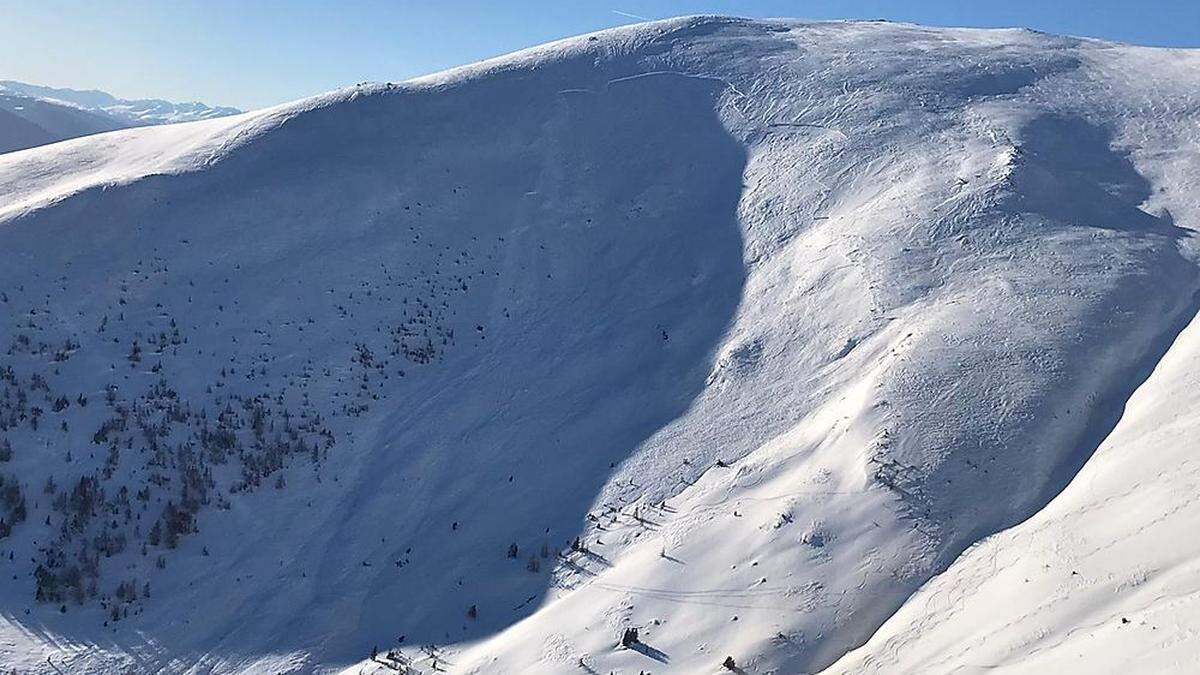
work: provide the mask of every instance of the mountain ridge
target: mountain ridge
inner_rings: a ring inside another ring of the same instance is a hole
[[[81,90],[47,87],[9,80],[0,81],[0,109],[7,117],[0,124],[0,131],[4,136],[0,141],[0,153],[20,150],[96,133],[141,126],[168,124],[235,115],[243,111],[227,107],[211,107],[199,102],[175,103],[160,99],[124,100],[99,90]]]
[[[23,495],[37,494],[58,448],[117,448],[116,470],[104,478],[105,457],[54,459],[59,484],[124,486],[150,495],[138,513],[178,538],[101,558],[81,606],[30,603],[32,580],[2,594],[5,658],[47,673],[43,653],[85,673],[128,667],[190,672],[359,670],[371,647],[395,648],[429,668],[428,643],[460,672],[716,671],[727,654],[747,671],[818,672],[861,644],[975,541],[1037,514],[1096,446],[1089,419],[1128,397],[1130,364],[1165,353],[1193,314],[1198,275],[1193,250],[1196,97],[1187,93],[1188,52],[1147,50],[1012,30],[980,31],[869,23],[805,23],[692,17],[583,36],[400,84],[357,87],[234,118],[108,134],[0,157],[0,236],[22,261],[0,279],[12,311],[0,344],[10,342],[10,402],[48,385],[43,415],[65,428],[20,421],[8,431]],[[80,544],[67,513],[40,502],[0,545],[20,579],[39,555],[48,536],[68,551]],[[95,416],[112,385],[111,418],[167,434],[146,441]],[[611,648],[626,627],[642,631],[634,650]],[[173,526],[192,489],[211,501],[187,507],[185,527]],[[134,545],[148,538],[131,517],[120,529]],[[295,434],[277,452],[266,425]],[[131,612],[98,629],[110,609]]]
[[[242,110],[226,106],[210,106],[198,101],[176,102],[160,99],[123,99],[98,89],[82,90],[42,86],[11,80],[0,80],[0,89],[33,98],[57,101],[95,112],[102,112],[122,122],[127,126],[136,126],[182,122],[239,114]]]

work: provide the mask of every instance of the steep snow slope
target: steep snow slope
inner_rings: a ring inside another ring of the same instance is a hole
[[[838,662],[829,672],[863,673],[996,671],[1009,672],[1194,672],[1200,665],[1199,548],[1190,534],[1200,522],[1197,489],[1200,473],[1195,465],[1200,420],[1200,321],[1192,321],[1125,406],[1119,423],[1060,495],[1034,517],[969,549],[949,570],[927,584],[861,648]],[[1170,109],[1141,122],[1136,143],[1146,158],[1164,152],[1178,153],[1170,171],[1155,172],[1161,195],[1181,222],[1197,222],[1200,205],[1195,199],[1179,199],[1200,182],[1200,128],[1195,123],[1178,125]],[[1175,53],[1171,59],[1153,59],[1156,77],[1126,84],[1146,98],[1174,92],[1182,112],[1200,59]],[[1148,49],[1130,55],[1144,60],[1158,55]]]
[[[785,673],[814,671],[870,635],[919,580],[941,569],[966,541],[1015,522],[1055,492],[1112,427],[1122,402],[1195,311],[1195,272],[1177,245],[1188,238],[1169,214],[1196,222],[1191,190],[1198,175],[1194,55],[1077,43],[1024,33],[933,32],[905,27],[807,26],[802,45],[846,64],[844,71],[800,60],[809,99],[795,106],[794,125],[837,129],[828,152],[841,163],[821,171],[820,150],[762,140],[752,151],[745,182],[763,220],[745,214],[746,227],[781,226],[788,253],[756,256],[754,234],[746,236],[753,268],[733,335],[715,372],[734,371],[748,353],[826,359],[809,368],[766,365],[749,390],[798,403],[794,387],[806,385],[824,399],[796,424],[728,470],[716,468],[680,496],[655,538],[620,555],[628,562],[462,657],[463,669],[485,672],[568,669],[580,655],[596,671],[664,668],[638,654],[610,650],[616,625],[641,625],[670,672],[714,672],[725,655],[735,655],[748,671]],[[865,326],[836,322],[853,316],[855,292],[866,289],[874,302]],[[787,232],[788,204],[827,219]],[[851,113],[837,90],[855,91],[880,78]],[[859,288],[836,277],[840,268],[853,270]],[[1006,62],[988,65],[984,52],[1007,53]],[[925,671],[884,662],[880,672]],[[808,199],[796,194],[815,182],[822,192]],[[712,436],[738,456],[736,440]],[[550,650],[534,646],[553,635]]]
[[[865,642],[911,595],[976,540],[1025,520],[1055,496],[1117,423],[1125,401],[1195,313],[1194,211],[1197,58],[1189,52],[1132,48],[1017,31],[966,31],[871,23],[806,24],[692,17],[585,36],[408,83],[358,88],[276,109],[168,128],[127,130],[0,157],[0,245],[13,252],[0,276],[4,355],[0,415],[13,457],[1,465],[0,516],[15,524],[0,544],[0,569],[16,581],[0,588],[0,661],[35,671],[328,671],[397,645],[422,670],[448,666],[459,672],[713,672],[729,654],[745,672],[814,672]],[[625,627],[641,628],[634,650],[613,647]]]
[[[1129,403],[1120,423],[1064,492],[1030,520],[972,547],[944,573],[925,586],[862,647],[829,668],[829,673],[962,672],[985,669],[1006,672],[1194,672],[1200,664],[1200,548],[1191,534],[1200,520],[1197,488],[1200,482],[1195,456],[1200,416],[1200,324],[1192,323]]]
[[[35,98],[5,94],[0,89],[0,153],[23,149],[51,143],[70,138],[123,128],[125,125],[106,115],[93,113],[70,106]]]

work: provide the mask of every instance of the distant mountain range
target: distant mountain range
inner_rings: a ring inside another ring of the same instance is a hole
[[[243,112],[235,108],[208,105],[198,102],[179,103],[158,99],[125,100],[99,90],[81,90],[48,87],[13,81],[0,81],[0,152],[9,152],[91,134],[131,127],[176,123],[227,116]]]

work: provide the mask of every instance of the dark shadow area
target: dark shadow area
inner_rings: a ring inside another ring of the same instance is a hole
[[[628,648],[658,662],[665,664],[669,664],[670,660],[669,655],[651,646],[641,642],[630,644]]]
[[[1113,149],[1112,132],[1081,119],[1057,115],[1045,115],[1037,118],[1021,130],[1014,183],[1018,197],[1015,208],[1042,216],[1061,224],[1110,229],[1125,232],[1152,233],[1175,237],[1185,236],[1188,232],[1175,226],[1169,214],[1151,215],[1138,207],[1150,195],[1151,185],[1137,170],[1127,154]]]
[[[135,655],[139,669],[154,670],[170,663],[250,663],[269,654],[303,651],[325,667],[365,659],[371,650],[481,639],[531,615],[546,596],[557,553],[569,545],[615,465],[688,408],[704,386],[711,359],[740,301],[745,269],[737,210],[746,151],[727,133],[715,110],[720,82],[666,73],[609,84],[613,72],[592,67],[590,56],[428,89],[377,93],[299,114],[197,173],[161,176],[85,192],[10,224],[0,235],[4,249],[33,257],[76,294],[69,310],[53,310],[91,328],[117,299],[130,322],[176,317],[188,333],[187,347],[144,381],[165,378],[191,407],[215,414],[231,392],[304,392],[337,433],[328,461],[315,470],[300,459],[281,471],[288,480],[230,497],[230,509],[203,508],[177,548],[161,550],[99,564],[105,592],[129,575],[153,584],[142,611],[110,628],[99,609],[38,606],[27,583],[0,593],[0,612],[31,632]],[[440,330],[430,362],[410,362],[391,352],[397,322],[418,303],[429,308],[417,330]],[[130,344],[84,334],[80,352],[97,364],[78,389],[101,393]],[[138,491],[146,475],[134,446],[105,489]],[[121,274],[153,262],[167,271],[127,294]],[[370,348],[381,368],[363,375],[357,369],[360,343]],[[211,384],[223,368],[243,378],[218,389]],[[177,494],[169,475],[159,503]],[[86,668],[91,656],[81,651],[71,668]],[[645,655],[666,664],[666,654],[646,646]],[[612,564],[592,552],[592,568]],[[140,373],[119,381],[130,392]],[[6,289],[22,281],[0,275]]]

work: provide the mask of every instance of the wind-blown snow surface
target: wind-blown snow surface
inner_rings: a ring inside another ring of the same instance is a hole
[[[996,658],[1013,664],[1031,647],[1019,618],[1058,592],[1072,601],[1048,607],[1046,644],[1100,622],[1145,655],[1171,636],[1180,655],[1195,654],[1194,631],[1114,624],[1097,593],[1113,590],[1126,608],[1162,589],[1173,618],[1130,616],[1137,621],[1195,621],[1183,579],[1196,556],[1162,541],[1112,567],[1085,542],[1054,548],[1060,531],[1170,538],[1194,523],[1190,510],[1140,505],[1125,528],[1101,525],[1094,510],[1188,461],[1187,433],[1145,437],[1174,416],[1152,404],[1186,390],[1183,329],[1196,313],[1195,195],[1200,163],[1197,55],[1012,31],[947,30],[878,23],[798,23],[689,18],[589,35],[396,86],[361,87],[261,112],[185,125],[115,132],[0,157],[0,229],[6,378],[0,402],[14,456],[0,467],[25,500],[27,515],[0,544],[0,662],[35,671],[359,672],[372,647],[401,649],[421,671],[501,672],[717,672],[727,655],[745,672],[812,673],[845,659],[881,669],[949,670],[963,662],[935,660],[985,635]],[[1008,571],[963,600],[1007,601],[983,620],[947,621],[944,600],[972,591],[990,561],[1026,555],[1028,530],[1046,567],[1031,590]],[[1083,671],[1108,666],[1113,647],[1067,663]],[[634,650],[613,647],[624,627],[641,629]],[[1169,501],[1189,483],[1173,477],[1156,494]],[[1077,496],[1079,480],[1094,470],[1093,492]]]
[[[949,570],[929,583],[864,646],[840,661],[831,671],[853,673],[937,672],[991,670],[1010,672],[1194,672],[1200,663],[1199,551],[1192,532],[1200,518],[1195,450],[1200,418],[1200,325],[1191,324],[1147,381],[1132,397],[1118,426],[1063,493],[1033,518],[970,549]]]

